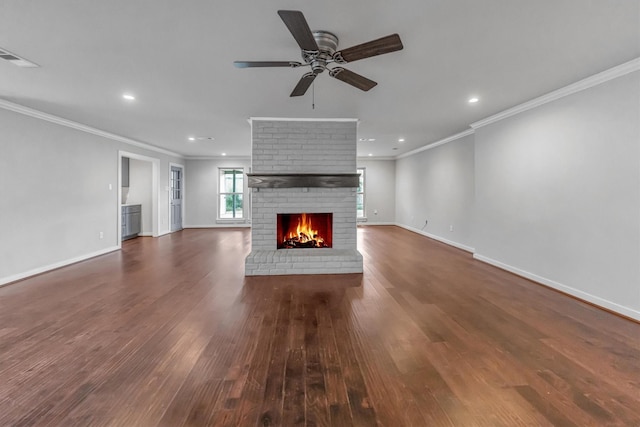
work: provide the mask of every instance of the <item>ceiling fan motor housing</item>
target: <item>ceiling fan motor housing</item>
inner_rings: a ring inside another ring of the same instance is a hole
[[[331,60],[337,49],[338,43],[338,37],[332,33],[325,31],[314,31],[312,34],[318,46],[318,53],[314,52],[302,51],[303,60],[311,66],[314,74],[318,74],[326,70],[327,62]]]

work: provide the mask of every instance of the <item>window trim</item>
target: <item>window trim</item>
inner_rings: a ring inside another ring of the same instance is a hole
[[[217,179],[218,181],[217,189],[216,214],[216,221],[222,221],[220,222],[228,221],[232,222],[246,219],[246,208],[245,210],[246,198],[245,189],[246,183],[244,167],[218,167]],[[227,218],[220,217],[221,212],[221,195],[242,195],[242,216]],[[223,171],[233,171],[231,170],[240,172],[239,174],[243,176],[242,183],[242,187],[240,191],[232,192],[221,192]]]
[[[366,167],[357,167],[357,173],[362,175],[362,191],[358,191],[356,188],[356,202],[358,194],[362,194],[362,216],[358,215],[357,203],[356,206],[356,219],[364,221],[367,219],[366,212]]]

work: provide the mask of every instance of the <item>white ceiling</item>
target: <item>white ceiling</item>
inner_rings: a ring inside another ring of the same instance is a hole
[[[42,66],[34,69],[21,68],[0,60],[0,98],[187,156],[250,155],[250,117],[359,118],[359,136],[377,141],[359,143],[359,156],[392,157],[466,130],[469,124],[640,56],[640,0],[324,0],[249,1],[175,0],[1,0],[0,5],[0,46]],[[379,82],[370,92],[362,92],[323,73],[315,82],[315,109],[312,109],[312,89],[301,98],[289,98],[290,92],[306,69],[236,69],[233,60],[300,60],[299,47],[277,14],[278,9],[302,10],[311,28],[331,31],[340,38],[340,49],[398,32],[405,50],[344,65],[349,69]],[[215,137],[215,141],[188,142],[189,135]],[[129,103],[120,98],[125,91],[136,94],[137,100]],[[471,106],[466,100],[474,94],[481,102]]]

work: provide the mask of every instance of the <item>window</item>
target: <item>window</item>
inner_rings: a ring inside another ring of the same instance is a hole
[[[357,191],[357,218],[365,218],[365,168],[357,168],[357,172],[359,175],[359,185]]]
[[[242,167],[233,169],[219,169],[219,219],[226,219],[243,218],[243,192],[244,176]]]

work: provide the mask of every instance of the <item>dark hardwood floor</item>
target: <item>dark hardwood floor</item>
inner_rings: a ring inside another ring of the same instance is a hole
[[[122,250],[0,288],[0,426],[329,426],[640,426],[640,325],[474,260],[469,254],[394,226],[359,228],[359,248],[364,257],[365,272],[361,275],[243,277],[243,262],[250,249],[248,229],[186,230],[156,239],[140,238],[125,242]]]

